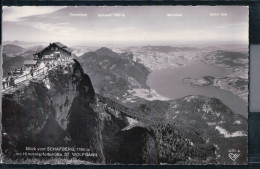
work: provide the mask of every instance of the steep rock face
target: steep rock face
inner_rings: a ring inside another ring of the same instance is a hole
[[[138,126],[126,130],[122,130],[116,134],[113,140],[117,141],[120,143],[117,149],[112,151],[111,155],[113,155],[114,162],[118,162],[124,164],[156,164],[158,163],[156,147],[155,141],[155,137],[152,131],[150,131],[146,128]]]
[[[83,70],[78,62],[76,62],[75,65],[73,77],[73,83],[76,83],[76,87],[77,95],[74,99],[72,103],[71,107],[68,113],[68,130],[67,130],[71,137],[74,143],[79,147],[83,147],[88,148],[93,152],[97,153],[100,158],[100,160],[94,162],[102,162],[103,158],[102,149],[101,137],[100,132],[100,121],[98,112],[93,111],[96,107],[96,101],[95,92],[91,83],[90,79],[88,75],[84,74]]]
[[[79,63],[75,60],[71,66],[66,65],[50,70],[46,76],[30,81],[28,85],[21,85],[15,92],[3,96],[3,143],[2,147],[6,161],[10,158],[17,159],[18,157],[14,155],[17,152],[24,152],[26,147],[46,147],[50,146],[55,147],[64,146],[85,148],[89,149],[93,153],[97,153],[97,157],[78,157],[78,159],[98,163],[122,163],[136,164],[147,163],[156,164],[157,162],[155,139],[153,132],[142,126],[132,126],[131,120],[135,122],[137,120],[132,119],[121,112],[107,107],[105,109],[105,104],[114,105],[113,101],[106,103],[97,103],[96,95],[89,76],[85,74]]]
[[[33,80],[26,86],[21,85],[15,92],[3,96],[3,116],[2,120],[3,128],[3,143],[2,148],[5,157],[14,157],[14,152],[24,152],[26,147],[30,147],[65,146],[82,147],[90,149],[92,153],[97,153],[97,157],[84,160],[102,163],[104,159],[102,151],[102,148],[99,113],[94,111],[96,103],[95,93],[88,75],[84,74],[83,70],[78,62],[75,59],[73,65],[64,65],[49,71],[47,76],[40,77],[36,80]]]
[[[48,120],[54,113],[54,109],[51,107],[50,100],[47,94],[47,89],[42,82],[38,83],[31,82],[28,87],[25,87],[22,91],[18,90],[12,94],[3,96],[2,100],[3,108],[2,122],[3,128],[3,141],[2,150],[5,152],[15,153],[16,151],[21,152],[25,150],[25,146],[36,146],[41,145],[41,140],[38,136],[43,129]],[[58,133],[55,137],[59,137],[58,135],[62,133]]]
[[[109,107],[112,104],[107,101],[105,104],[99,102],[98,106],[103,115],[102,126],[103,151],[106,159],[106,163],[109,164],[158,164],[155,138],[155,136],[152,130],[142,125],[139,121],[127,116],[124,111]]]

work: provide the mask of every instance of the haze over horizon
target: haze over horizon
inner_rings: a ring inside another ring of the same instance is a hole
[[[3,41],[10,41],[43,42],[47,43],[51,42],[60,41],[69,46],[91,44],[93,45],[118,44],[122,45],[127,44],[167,44],[171,43],[182,44],[199,44],[214,44],[237,43],[248,44],[248,7],[244,6],[220,6],[216,7],[210,6],[139,6],[128,7],[126,6],[110,7],[106,6],[98,7],[84,6],[86,7],[44,7],[27,6],[23,7],[3,7]]]

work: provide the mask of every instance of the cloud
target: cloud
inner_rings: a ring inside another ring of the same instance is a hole
[[[13,6],[9,7],[5,6],[3,8],[3,21],[18,21],[20,18],[29,16],[38,15],[42,15],[50,13],[56,11],[60,9],[65,8],[63,5],[63,7],[55,6],[27,6],[17,7]]]
[[[59,41],[83,42],[109,42],[113,41],[117,42],[126,41],[190,41],[248,41],[248,8],[236,6],[232,7],[219,7],[207,6],[193,7],[163,6],[153,7],[149,6],[143,7],[88,7],[5,7],[3,27],[3,38],[6,40],[29,40],[34,41],[38,40],[51,42],[54,38]],[[106,13],[124,14],[124,17],[98,17],[98,14],[108,14]],[[210,12],[219,13],[227,13],[227,17],[211,17]],[[183,17],[166,17],[169,14],[182,13]],[[71,13],[76,14],[88,14],[83,17],[74,17],[70,16]],[[13,39],[16,37],[24,37],[24,39]],[[18,15],[26,10],[29,10],[21,15]],[[7,22],[12,22],[12,29],[10,29],[11,25]],[[13,31],[16,29],[20,31]],[[33,35],[31,32],[35,32]]]
[[[43,31],[54,33],[56,33],[58,35],[68,35],[68,33],[72,33],[72,32],[77,30],[77,28],[75,27],[68,26],[68,23],[58,23],[52,24],[48,23],[36,22],[33,26],[38,29],[42,30]]]

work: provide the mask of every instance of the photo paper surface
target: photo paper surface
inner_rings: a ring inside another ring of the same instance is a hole
[[[207,164],[230,165],[247,164],[248,104],[248,6],[242,6],[48,6],[35,6],[11,7],[4,6],[3,10],[2,87],[2,162],[12,164],[85,164],[90,165],[105,164],[109,165],[128,164],[181,165],[203,165]]]

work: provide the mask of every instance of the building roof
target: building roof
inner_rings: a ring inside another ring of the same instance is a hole
[[[59,42],[56,42],[52,44],[55,44],[59,47],[61,48],[67,52],[71,53],[73,50],[71,49]]]
[[[52,45],[53,45],[53,44],[57,46],[66,52],[70,53],[74,50],[71,49],[59,42],[55,42],[53,43],[49,43],[51,44],[45,48],[40,51],[38,51],[34,54],[39,54],[45,50],[48,50],[49,48],[49,46]]]
[[[59,42],[55,42],[52,44],[56,44],[58,47],[62,48],[66,48],[68,47]]]
[[[67,47],[62,49],[66,51],[70,53],[73,51],[73,50]]]
[[[25,62],[24,60],[24,65],[36,65],[37,61],[35,60],[26,60]]]

